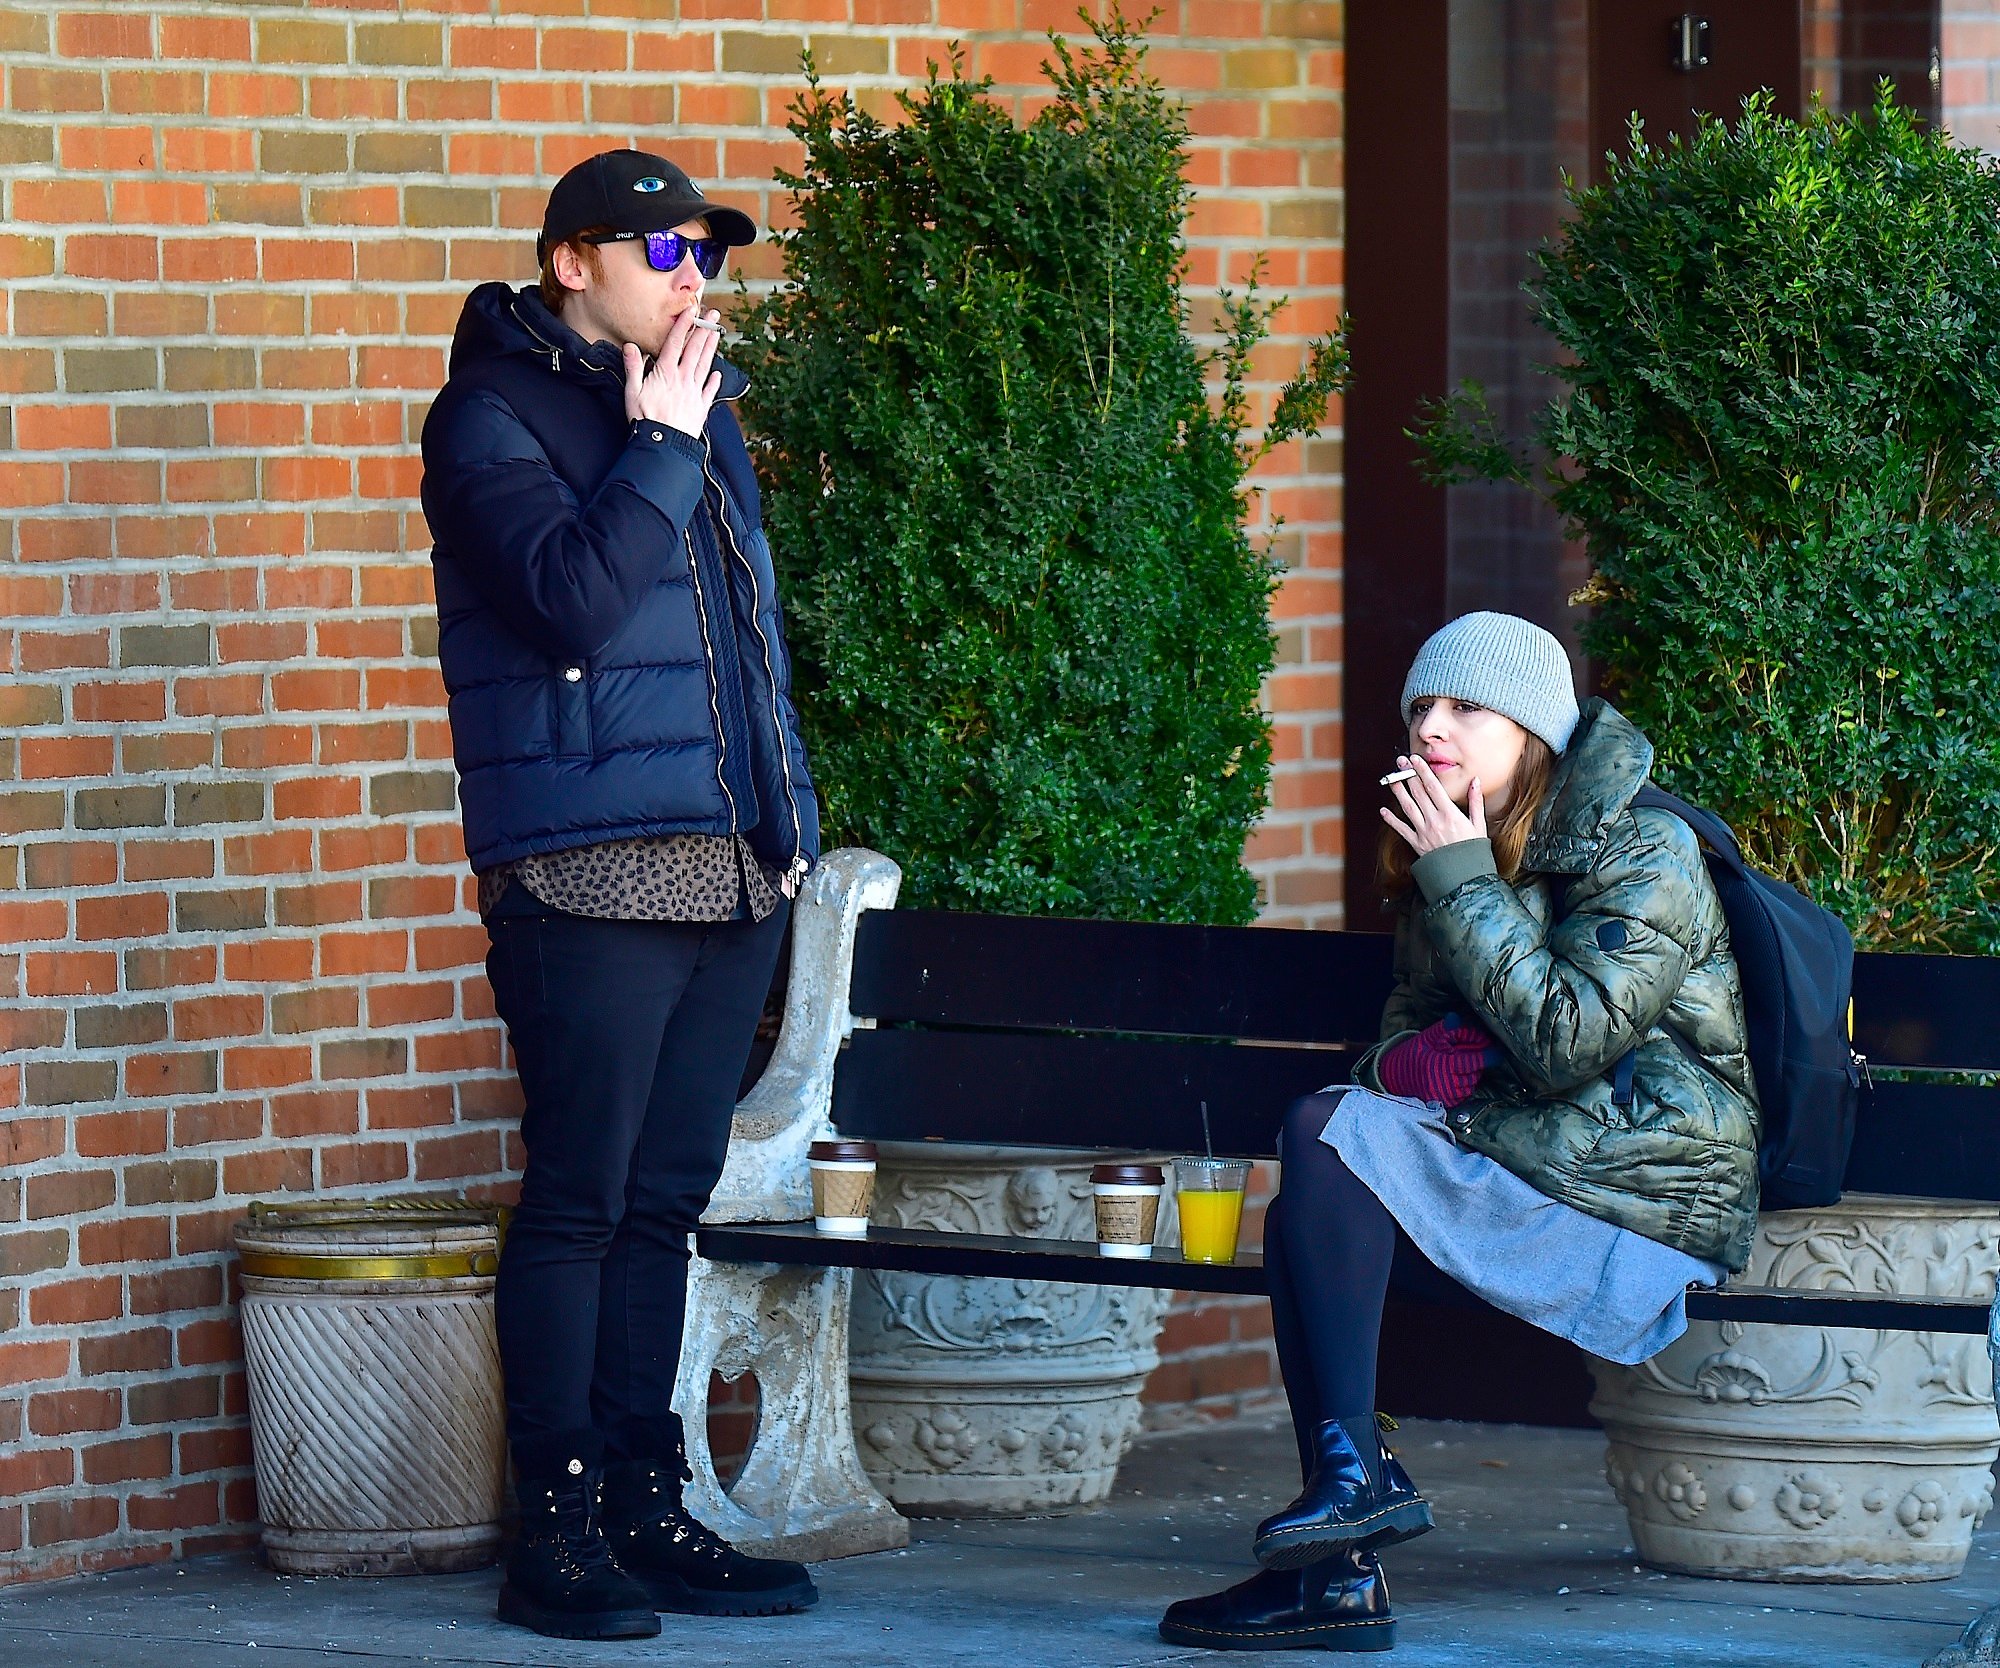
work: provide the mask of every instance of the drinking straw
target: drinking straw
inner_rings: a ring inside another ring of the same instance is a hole
[[[1212,1161],[1214,1156],[1213,1151],[1208,1112],[1205,1100],[1200,1102],[1200,1111],[1203,1127],[1205,1152],[1208,1159]]]

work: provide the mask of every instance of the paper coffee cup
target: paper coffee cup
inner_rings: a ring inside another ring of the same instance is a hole
[[[1151,1259],[1165,1175],[1159,1166],[1142,1164],[1103,1164],[1092,1168],[1092,1182],[1099,1255],[1117,1258]]]
[[[850,1236],[865,1235],[868,1228],[877,1163],[875,1144],[863,1141],[829,1140],[812,1143],[809,1150],[816,1230],[821,1233]]]

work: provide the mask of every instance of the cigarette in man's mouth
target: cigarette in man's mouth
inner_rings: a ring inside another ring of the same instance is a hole
[[[1393,772],[1382,776],[1379,780],[1379,785],[1387,786],[1415,778],[1418,773],[1413,769]]]
[[[719,322],[707,320],[698,317],[692,321],[696,327],[712,331],[718,334],[722,332],[722,326]]]

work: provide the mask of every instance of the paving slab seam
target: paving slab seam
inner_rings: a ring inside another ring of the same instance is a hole
[[[1215,1652],[1158,1641],[1152,1627],[1169,1601],[1238,1581],[1255,1569],[1247,1556],[1252,1520],[1297,1488],[1296,1454],[1288,1428],[1268,1420],[1150,1438],[1132,1451],[1121,1488],[1102,1508],[1064,1518],[920,1522],[910,1550],[818,1566],[826,1602],[809,1616],[772,1622],[674,1618],[658,1640],[582,1648],[505,1629],[491,1617],[496,1574],[377,1582],[283,1579],[236,1555],[0,1592],[0,1665],[21,1668],[571,1668],[644,1663],[659,1668],[983,1668],[1000,1659],[1049,1668],[1221,1668]],[[1440,1533],[1389,1555],[1400,1635],[1391,1663],[1406,1668],[1640,1668],[1913,1668],[2000,1589],[2000,1535],[1980,1534],[1967,1575],[1954,1583],[1838,1589],[1631,1575],[1625,1513],[1600,1482],[1601,1434],[1406,1424],[1405,1455],[1442,1508]],[[1232,1651],[1231,1663],[1296,1668],[1310,1657]]]

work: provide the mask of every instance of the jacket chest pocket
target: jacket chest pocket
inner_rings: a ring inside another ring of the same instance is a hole
[[[569,664],[558,668],[553,681],[555,728],[555,754],[559,756],[590,756],[593,751],[592,743],[589,680],[581,664]]]

